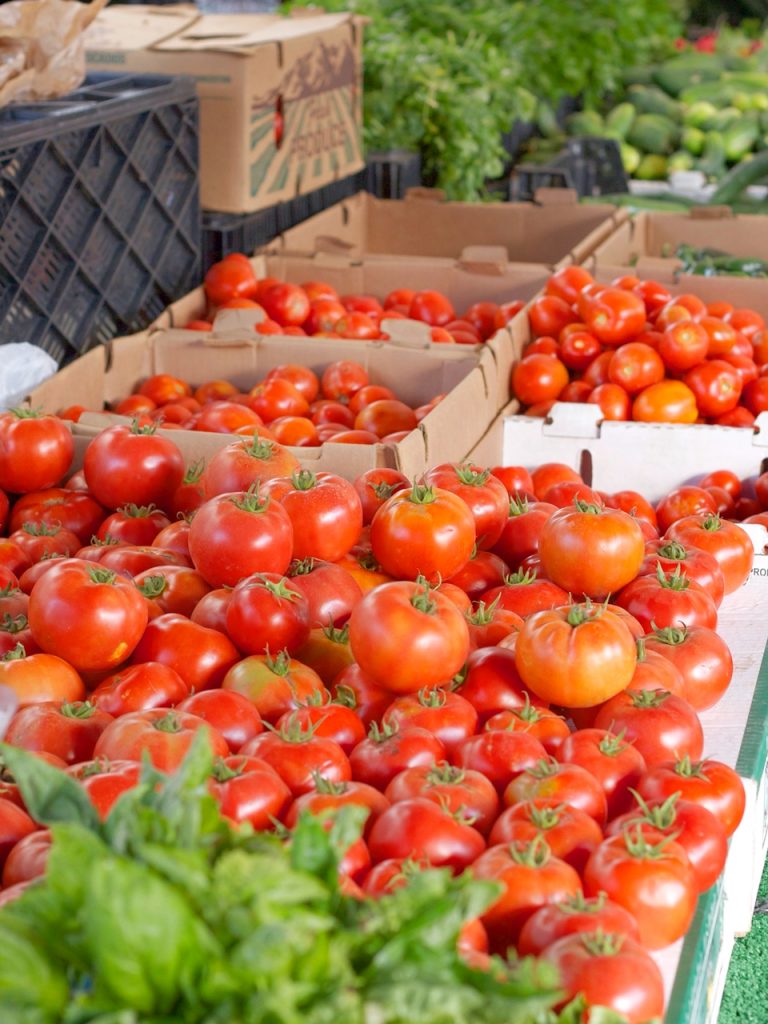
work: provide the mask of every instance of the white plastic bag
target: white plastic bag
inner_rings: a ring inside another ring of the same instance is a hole
[[[0,345],[0,410],[11,408],[21,403],[29,392],[58,371],[58,366],[55,360],[41,348],[27,342]]]

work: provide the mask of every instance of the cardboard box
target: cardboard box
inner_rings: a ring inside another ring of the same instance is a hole
[[[201,174],[201,205],[205,208],[232,213],[251,212],[311,191],[360,170],[364,165],[361,139],[362,21],[348,13],[299,15],[288,17],[272,14],[201,15],[192,7],[117,6],[107,7],[94,22],[85,38],[88,70],[189,75],[197,81],[200,102]]]
[[[392,341],[363,343],[353,341],[258,335],[242,325],[245,311],[229,311],[213,333],[158,328],[119,340],[78,360],[30,393],[29,405],[53,411],[66,405],[81,404],[91,410],[73,427],[80,459],[88,440],[111,423],[130,421],[101,410],[132,391],[147,375],[168,372],[197,384],[213,378],[225,378],[247,390],[280,363],[299,362],[320,374],[329,363],[339,359],[353,359],[365,365],[372,383],[388,385],[406,402],[415,407],[444,392],[446,397],[398,444],[352,445],[328,443],[318,447],[292,449],[303,465],[316,471],[336,472],[350,479],[375,466],[392,466],[414,479],[432,465],[461,458],[482,435],[497,413],[496,361],[487,346],[436,346],[413,337],[406,324],[401,340],[394,336],[402,322],[394,320]],[[176,430],[167,434],[177,443],[188,462],[208,457],[233,440],[232,435]]]
[[[666,284],[675,283],[679,291],[694,292],[708,302],[723,300],[723,289],[728,289],[728,300],[735,305],[753,308],[768,317],[768,281],[730,276],[707,277],[681,273],[682,263],[672,255],[679,244],[685,243],[698,247],[709,247],[723,250],[737,257],[754,257],[768,260],[768,216],[754,215],[734,215],[728,207],[692,209],[688,214],[653,212],[639,212],[631,219],[618,224],[613,234],[600,243],[583,262],[587,269],[596,270],[601,278],[607,279],[626,273],[628,269],[642,278],[652,278]]]
[[[414,189],[402,200],[378,199],[363,192],[328,209],[287,231],[269,246],[270,250],[300,253],[324,252],[345,254],[354,257],[391,256],[430,257],[461,259],[469,246],[495,246],[504,251],[504,258],[511,263],[533,263],[552,267],[582,262],[629,217],[625,210],[612,207],[580,205],[575,191],[562,189],[541,189],[535,203],[475,203],[447,202],[438,190]]]

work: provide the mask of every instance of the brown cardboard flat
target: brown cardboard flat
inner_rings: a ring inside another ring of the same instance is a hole
[[[117,6],[106,8],[91,26],[85,43],[88,70],[191,75],[196,80],[200,99],[201,205],[208,209],[236,213],[255,211],[318,188],[363,168],[361,136],[362,20],[347,13],[292,17],[270,14],[201,15],[192,8],[159,8],[148,6]],[[283,132],[281,140],[275,135],[275,116],[282,117]]]
[[[627,218],[626,211],[610,207],[580,206],[572,190],[548,190],[544,203],[464,203],[443,201],[433,190],[410,190],[405,200],[381,200],[362,192],[286,231],[269,249],[293,253],[340,252],[358,256],[390,258],[395,255],[460,259],[464,248],[474,246],[494,246],[504,248],[509,263],[534,263],[553,267],[583,260]]]
[[[760,279],[739,278],[726,275],[714,277],[684,274],[680,269],[682,265],[672,254],[680,243],[719,249],[739,257],[753,257],[768,260],[768,215],[734,215],[728,207],[713,207],[694,210],[687,214],[640,211],[633,219],[618,225],[612,235],[599,244],[583,263],[589,270],[598,268],[601,277],[626,273],[629,267],[640,276],[652,277],[663,283],[675,283],[680,290],[693,292],[708,301],[721,300],[723,288],[727,287],[734,297],[728,300],[738,305],[751,307],[768,316],[768,282]]]

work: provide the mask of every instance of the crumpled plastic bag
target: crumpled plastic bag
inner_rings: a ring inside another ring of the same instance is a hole
[[[84,32],[108,0],[93,0],[89,3],[80,3],[75,0],[12,0],[0,5],[0,107],[15,102],[30,102],[50,99],[69,93],[83,82],[86,70],[85,61]]]
[[[0,411],[20,405],[31,391],[58,370],[58,365],[52,356],[39,347],[27,342],[2,344],[1,349],[2,369],[0,373]]]

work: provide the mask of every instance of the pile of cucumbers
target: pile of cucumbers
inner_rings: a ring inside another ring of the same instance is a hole
[[[729,169],[768,148],[768,71],[758,69],[749,57],[686,51],[659,65],[629,70],[625,76],[625,90],[620,101],[603,115],[593,110],[578,111],[566,120],[567,134],[597,136],[615,139],[619,144],[625,169],[631,177],[644,180],[664,180],[674,171],[700,170],[710,181],[719,180]]]

